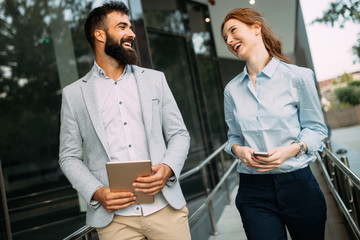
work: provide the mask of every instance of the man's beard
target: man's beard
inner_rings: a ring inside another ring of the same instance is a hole
[[[123,37],[120,41],[120,43],[117,43],[106,31],[106,34],[105,53],[110,56],[117,60],[119,63],[124,64],[137,64],[138,60],[137,53],[133,50],[128,50],[123,47],[122,44],[127,41],[131,42],[134,40],[132,39]]]

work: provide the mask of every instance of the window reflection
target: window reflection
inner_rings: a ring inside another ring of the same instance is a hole
[[[191,160],[195,160],[198,161],[205,157],[201,128],[196,103],[190,70],[190,65],[187,53],[185,39],[179,37],[149,32],[148,34],[149,38],[151,51],[153,59],[154,68],[164,72],[178,105],[191,136],[191,143],[189,161],[186,162],[186,168],[191,167]]]
[[[172,0],[171,1],[167,0],[153,0],[151,1],[145,0],[142,1],[144,14],[146,20],[146,24],[148,28],[152,28],[172,33],[183,34],[185,33],[185,29],[183,21],[183,15],[177,8],[176,1]]]
[[[203,5],[196,3],[187,3],[187,9],[188,13],[191,32],[192,40],[194,46],[194,50],[197,55],[210,56],[215,56],[214,47],[212,42],[212,38],[210,29],[210,18],[204,14],[205,9]]]
[[[23,239],[29,229],[35,227],[40,231],[49,231],[51,224],[64,218],[75,217],[73,223],[67,222],[63,229],[68,233],[85,224],[78,217],[79,211],[77,195],[61,172],[58,165],[58,149],[59,119],[61,99],[61,88],[79,78],[80,75],[89,70],[89,65],[92,61],[90,51],[83,32],[83,23],[90,9],[92,1],[77,0],[65,1],[51,1],[35,0],[29,1],[13,0],[11,1],[0,1],[0,105],[1,112],[0,125],[0,152],[5,180],[13,239]],[[47,235],[43,232],[38,236],[51,236],[56,230]],[[37,233],[31,233],[32,237],[37,238]],[[61,201],[61,206],[52,202]],[[52,235],[58,240],[62,236]]]

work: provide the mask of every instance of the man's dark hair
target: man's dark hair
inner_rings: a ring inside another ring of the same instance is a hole
[[[90,44],[93,49],[94,49],[94,40],[95,42],[94,32],[96,29],[100,29],[106,31],[107,31],[106,24],[106,15],[114,11],[117,11],[122,13],[128,15],[129,11],[129,10],[126,5],[122,2],[118,1],[110,1],[105,3],[102,6],[92,9],[88,15],[88,16],[84,25],[84,29],[86,37]]]

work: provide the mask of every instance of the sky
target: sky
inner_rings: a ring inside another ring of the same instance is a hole
[[[314,68],[318,81],[321,81],[336,77],[345,73],[350,73],[356,71],[360,71],[360,63],[353,64],[353,61],[358,58],[352,53],[352,46],[356,44],[358,36],[360,33],[360,24],[355,24],[352,22],[347,22],[343,28],[340,28],[338,24],[331,28],[331,25],[318,23],[311,24],[312,21],[318,17],[323,17],[323,12],[327,10],[331,2],[336,0],[300,0],[302,10],[312,57]]]

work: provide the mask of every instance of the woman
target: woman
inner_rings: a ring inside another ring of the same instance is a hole
[[[281,44],[259,12],[249,8],[233,9],[225,18],[221,27],[221,31],[229,51],[239,58],[246,61],[246,65],[241,73],[229,82],[224,91],[224,99],[225,117],[228,128],[228,144],[225,149],[229,153],[240,160],[237,170],[240,174],[240,183],[236,201],[248,239],[287,239],[285,227],[287,227],[293,240],[324,239],[324,233],[326,217],[326,205],[324,197],[309,167],[309,163],[314,162],[315,156],[311,153],[322,149],[322,141],[327,135],[327,129],[324,123],[323,116],[314,82],[314,74],[310,69],[299,67],[291,64],[287,57],[282,52]],[[266,152],[265,156],[256,155],[255,151]]]

